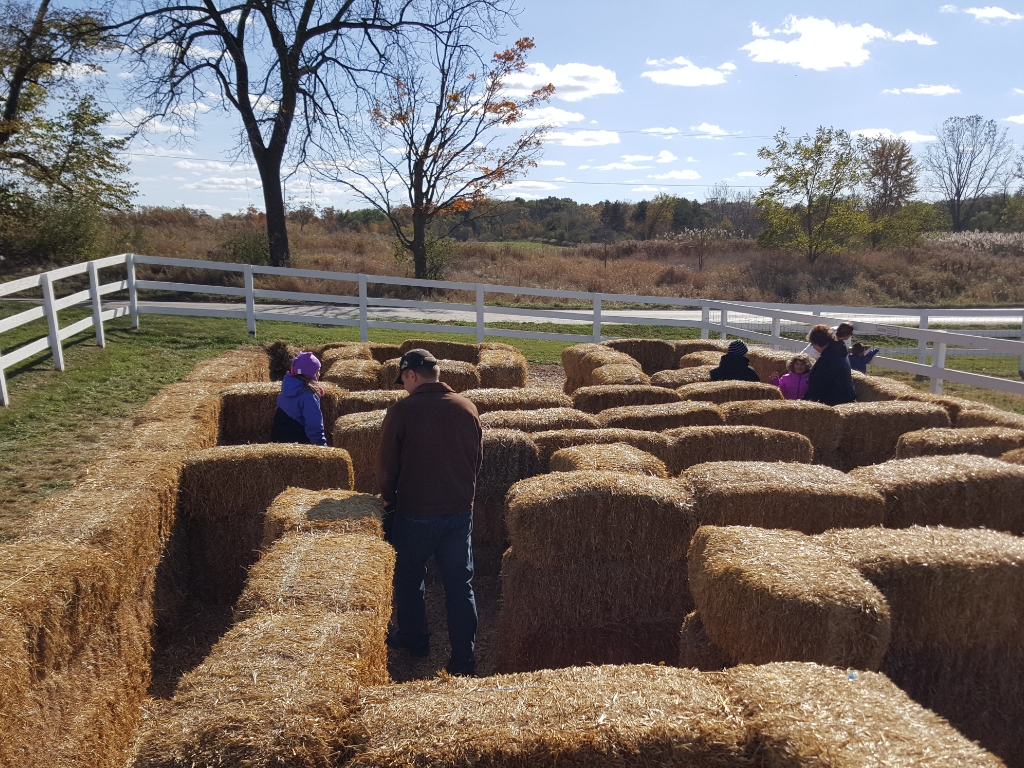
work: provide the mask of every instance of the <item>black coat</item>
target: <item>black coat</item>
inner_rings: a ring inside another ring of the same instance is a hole
[[[732,380],[741,381],[760,382],[759,376],[754,369],[749,366],[749,361],[746,356],[738,354],[726,354],[721,357],[719,366],[710,371],[710,377],[712,381],[727,381]]]
[[[807,390],[802,399],[819,402],[831,406],[857,401],[852,378],[851,368],[847,357],[848,351],[843,341],[833,341],[823,351],[811,369]]]

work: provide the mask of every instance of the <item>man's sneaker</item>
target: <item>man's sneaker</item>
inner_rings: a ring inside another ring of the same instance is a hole
[[[412,639],[407,637],[403,637],[397,630],[391,629],[388,634],[386,640],[387,646],[396,649],[400,649],[407,650],[412,657],[426,657],[430,655],[430,648],[429,637]]]

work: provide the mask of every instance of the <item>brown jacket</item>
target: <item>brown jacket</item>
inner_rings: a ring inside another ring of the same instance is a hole
[[[471,512],[477,476],[482,463],[482,431],[476,406],[443,383],[430,383],[419,386],[408,398],[391,405],[384,420],[381,444],[377,457],[377,478],[384,504],[397,504],[397,513],[408,516],[436,516]]]

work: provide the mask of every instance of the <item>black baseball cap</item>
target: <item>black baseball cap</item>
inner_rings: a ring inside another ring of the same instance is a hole
[[[402,372],[408,369],[433,368],[437,366],[438,362],[436,358],[428,351],[423,349],[414,349],[407,352],[400,358],[399,373],[394,383],[397,385],[402,385]]]

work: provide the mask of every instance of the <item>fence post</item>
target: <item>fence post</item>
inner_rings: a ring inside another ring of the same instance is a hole
[[[365,275],[360,275],[359,280],[359,319],[360,341],[364,342],[368,342],[368,313],[367,280]]]
[[[134,330],[139,328],[139,317],[137,291],[136,285],[135,254],[131,253],[127,255],[126,268],[127,266],[127,279],[129,298],[129,311],[131,319],[131,326]]]
[[[62,372],[65,368],[59,332],[59,325],[57,313],[54,307],[54,294],[52,276],[47,272],[42,275],[42,285],[44,300],[44,308],[49,330],[49,345],[54,361],[54,369]]]
[[[0,356],[0,406],[7,407],[10,405],[10,399],[3,367],[2,356]]]
[[[728,310],[722,309],[720,312],[720,339],[724,341],[727,339],[727,333],[726,329],[728,324],[728,317],[729,313]]]
[[[939,395],[943,394],[943,383],[942,372],[945,366],[946,352],[947,346],[945,342],[933,343],[933,363],[932,361],[933,374],[930,381],[930,393]]]
[[[779,317],[773,317],[771,325],[771,334],[773,339],[777,340],[781,340],[781,321]],[[776,343],[772,345],[772,350],[780,350],[780,344]]]
[[[105,348],[105,336],[102,317],[102,309],[101,296],[99,291],[100,287],[98,269],[94,261],[88,262],[88,271],[90,282],[90,295],[92,304],[93,320],[97,345],[101,348]]]
[[[1022,379],[1024,377],[1024,356],[1022,356],[1019,361],[1019,373]],[[1022,318],[1022,322],[1021,341],[1024,342],[1024,318]],[[2,376],[2,371],[0,371],[0,376]]]
[[[256,333],[256,325],[254,295],[254,278],[252,266],[247,264],[244,268],[245,299],[248,334],[255,339]]]
[[[705,305],[701,310],[701,332],[700,339],[709,339],[710,311],[709,307]]]
[[[927,354],[928,342],[924,339],[918,340],[918,353],[917,362],[923,365],[927,363]],[[929,316],[925,314],[921,314],[919,321],[919,328],[922,330],[927,330],[929,326]]]
[[[602,335],[601,324],[602,326],[601,317],[602,311],[600,295],[595,295],[593,301],[593,343],[600,343]]]
[[[484,287],[480,284],[476,284],[476,342],[479,344],[484,342],[485,334]]]

